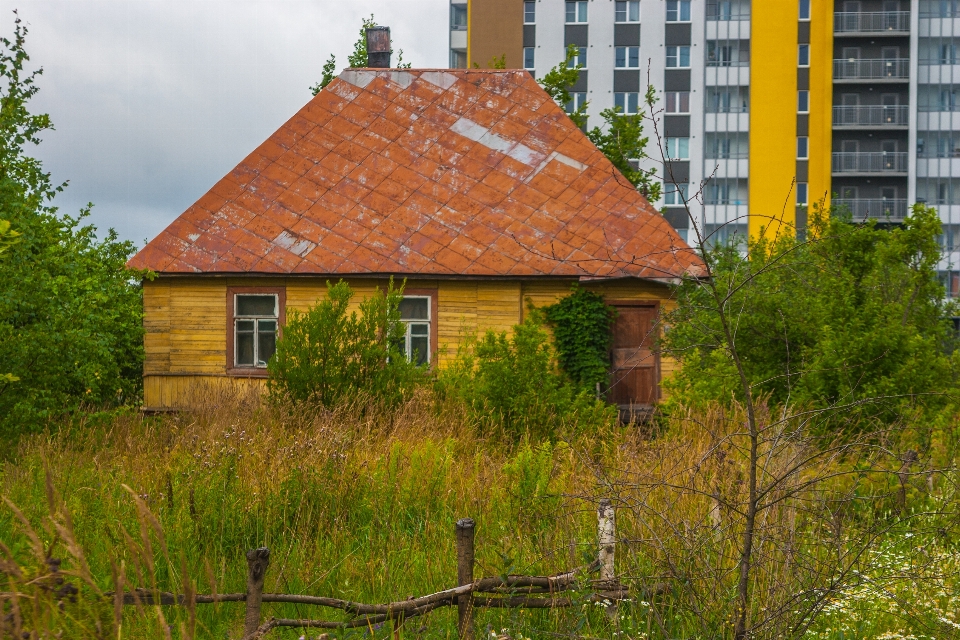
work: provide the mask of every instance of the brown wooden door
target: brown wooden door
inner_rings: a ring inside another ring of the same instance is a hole
[[[608,401],[625,409],[631,407],[640,408],[652,406],[659,399],[659,359],[654,350],[658,333],[658,305],[646,306],[616,306],[618,315],[613,328],[613,344],[611,356],[612,367],[611,382],[608,392]]]

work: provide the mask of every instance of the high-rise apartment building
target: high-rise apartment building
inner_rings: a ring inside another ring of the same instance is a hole
[[[583,70],[573,92],[574,106],[587,102],[590,125],[599,121],[600,111],[617,105],[629,114],[641,109],[648,81],[657,90],[660,132],[672,177],[685,188],[667,188],[659,205],[681,234],[689,230],[688,216],[677,202],[701,189],[704,205],[692,207],[697,223],[718,238],[780,228],[781,221],[804,232],[807,203],[817,201],[846,205],[857,219],[876,218],[885,224],[902,222],[910,202],[925,202],[937,208],[944,223],[944,261],[941,268],[953,294],[958,294],[960,255],[960,0],[464,0],[451,0],[450,66],[489,66],[503,55],[507,66],[528,69],[539,78],[564,58],[567,46],[576,45]]]

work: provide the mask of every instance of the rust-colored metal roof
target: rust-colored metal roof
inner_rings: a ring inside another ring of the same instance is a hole
[[[352,274],[627,277],[662,279],[700,273],[701,261],[679,236],[585,136],[527,72],[518,70],[386,70],[354,69],[345,71],[136,255],[129,266],[163,273]]]

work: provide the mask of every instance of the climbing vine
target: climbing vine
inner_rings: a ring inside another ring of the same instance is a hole
[[[616,316],[616,310],[605,303],[601,295],[585,290],[574,284],[570,295],[543,309],[547,320],[552,327],[561,367],[576,385],[593,393],[597,383],[606,384],[610,366],[609,353],[612,342],[612,326]]]

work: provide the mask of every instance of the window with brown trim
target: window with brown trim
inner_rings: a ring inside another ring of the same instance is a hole
[[[229,287],[227,294],[227,357],[226,368],[229,375],[266,376],[267,364],[275,352],[277,340],[280,337],[285,318],[285,288]]]
[[[404,342],[402,348],[407,357],[422,365],[432,365],[437,349],[437,291],[429,289],[406,289],[400,304],[400,310],[401,322],[405,324]]]

